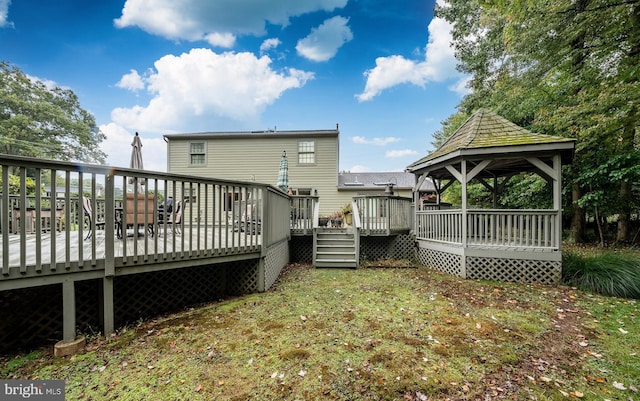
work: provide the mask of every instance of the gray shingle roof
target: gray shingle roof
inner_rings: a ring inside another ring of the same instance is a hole
[[[502,117],[486,109],[480,109],[455,131],[453,135],[434,152],[408,166],[408,169],[423,163],[459,150],[514,146],[521,145],[530,145],[571,142],[575,139],[534,133],[513,123]]]
[[[338,188],[341,190],[353,189],[352,190],[374,189],[384,191],[384,185],[375,185],[391,182],[395,183],[394,189],[412,189],[415,184],[415,175],[407,172],[372,172],[350,173],[343,172],[338,175]],[[421,191],[428,191],[435,190],[431,181],[425,179],[425,183],[421,186]]]

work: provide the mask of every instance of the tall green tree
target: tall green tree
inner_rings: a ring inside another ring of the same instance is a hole
[[[5,62],[0,62],[0,153],[65,160],[100,163],[105,162],[106,154],[100,150],[99,146],[106,138],[96,125],[95,118],[80,106],[79,100],[72,90],[57,87],[50,89],[42,82],[30,79],[20,69]]]
[[[574,137],[578,140],[574,163],[569,170],[569,181],[573,194],[572,233],[575,240],[584,241],[584,207],[603,207],[619,215],[618,241],[629,240],[629,218],[632,209],[631,192],[632,174],[624,173],[631,167],[623,163],[636,160],[637,146],[639,89],[638,84],[640,33],[640,0],[452,0],[436,8],[436,14],[454,24],[453,39],[460,70],[472,75],[471,86],[473,90],[459,105],[460,112],[469,113],[480,107],[488,107],[516,123],[537,132]],[[584,184],[603,164],[614,170],[608,176],[619,190],[606,192],[603,196],[590,196],[593,187]],[[614,161],[621,154],[626,156]]]

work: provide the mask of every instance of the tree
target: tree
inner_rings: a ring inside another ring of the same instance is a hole
[[[97,127],[93,115],[81,108],[77,97],[71,90],[58,87],[51,89],[47,88],[44,83],[29,78],[22,71],[6,62],[0,62],[0,153],[65,160],[100,163],[104,163],[106,156],[98,146],[106,137]]]
[[[488,107],[517,124],[536,132],[574,137],[578,141],[573,165],[568,170],[568,184],[573,189],[572,232],[575,240],[584,241],[584,207],[599,208],[619,215],[618,241],[626,241],[629,237],[629,218],[631,214],[631,175],[622,171],[628,167],[614,159],[619,155],[629,156],[620,160],[636,160],[638,125],[638,79],[640,60],[640,0],[500,0],[493,2],[481,0],[450,0],[447,4],[436,7],[436,14],[454,24],[453,39],[460,70],[472,75],[471,86],[474,91],[461,102],[458,110],[468,114],[480,107]],[[605,192],[599,196],[587,196],[593,191],[586,183],[598,170],[601,165],[607,165],[611,170],[607,177],[618,190]]]

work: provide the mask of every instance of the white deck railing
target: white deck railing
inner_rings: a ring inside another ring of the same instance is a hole
[[[558,212],[554,210],[468,210],[466,214],[466,238],[463,232],[463,212],[459,209],[447,210],[423,210],[416,213],[416,234],[418,239],[471,246],[503,247],[508,248],[546,249],[557,250],[560,246],[560,239],[558,233]]]

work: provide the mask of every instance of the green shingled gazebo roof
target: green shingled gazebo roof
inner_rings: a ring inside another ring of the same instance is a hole
[[[513,150],[527,148],[532,151],[537,145],[549,145],[556,146],[560,149],[569,148],[573,151],[573,144],[576,140],[563,137],[540,134],[529,131],[486,109],[480,109],[455,131],[453,135],[434,152],[408,166],[407,171],[414,171],[433,163],[437,163],[437,159],[448,155],[461,154],[472,154],[476,153],[489,154],[494,147],[496,154],[508,153]]]

